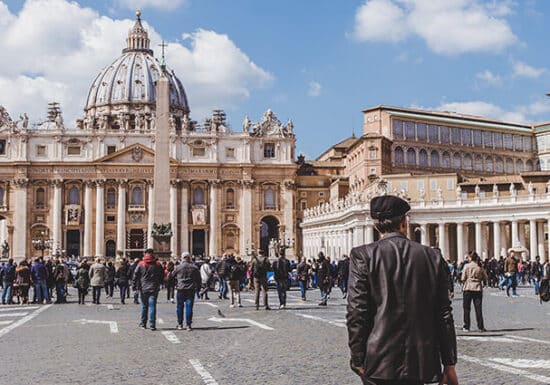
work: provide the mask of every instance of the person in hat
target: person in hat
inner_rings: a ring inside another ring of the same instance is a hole
[[[143,260],[139,262],[134,273],[134,286],[139,288],[140,292],[142,306],[140,327],[146,330],[147,324],[147,314],[149,314],[150,329],[154,331],[156,328],[156,307],[159,290],[164,278],[164,273],[163,268],[159,261],[157,261],[153,254],[153,249],[146,249]]]
[[[177,330],[183,329],[184,307],[185,307],[186,330],[191,331],[192,329],[192,325],[193,309],[195,294],[200,288],[201,284],[201,278],[199,270],[192,262],[191,256],[187,253],[182,256],[183,262],[176,266],[175,270],[170,274],[175,277],[177,290],[176,299]]]
[[[370,213],[381,239],[373,243],[353,248],[350,255],[347,314],[348,343],[351,353],[350,367],[359,376],[364,384],[403,384],[412,385],[437,382],[453,385],[458,384],[455,366],[457,359],[456,338],[451,304],[448,291],[448,271],[445,260],[430,248],[410,240],[405,236],[409,225],[407,213],[410,209],[408,202],[396,196],[379,196],[370,201]]]

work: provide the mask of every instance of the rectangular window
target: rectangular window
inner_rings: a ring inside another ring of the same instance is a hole
[[[430,181],[430,188],[432,191],[436,191],[438,187],[437,180],[433,179],[432,179]]]
[[[514,145],[514,149],[517,151],[523,151],[523,137],[520,135],[514,135],[513,137]]]
[[[418,180],[417,183],[417,187],[418,191],[425,190],[425,188],[424,181],[422,180]]]
[[[234,159],[235,157],[235,148],[226,148],[226,157],[230,159]]]
[[[300,203],[300,209],[302,210],[306,210],[307,208],[307,201],[305,200],[301,200]]]
[[[434,125],[429,125],[428,128],[428,134],[429,142],[432,143],[438,143],[439,141],[439,130],[438,126]]]
[[[473,138],[474,146],[479,147],[483,146],[482,145],[482,132],[479,130],[474,130],[473,133]]]
[[[453,127],[452,126],[451,131],[452,144],[460,145],[461,143],[461,129],[457,127]]]
[[[319,192],[318,195],[320,197],[324,197],[325,193],[324,195],[324,192]]]
[[[408,182],[406,181],[401,181],[400,185],[400,189],[406,192],[408,191]]]
[[[528,136],[523,136],[523,151],[527,151],[528,152],[532,151],[532,137]]]
[[[0,155],[6,155],[6,140],[2,139],[1,141],[0,139]]]
[[[454,188],[454,180],[452,178],[448,178],[447,181],[447,189],[449,190],[453,190]]]
[[[264,158],[275,158],[275,144],[273,143],[265,143],[264,146]]]
[[[393,137],[396,139],[402,139],[403,137],[403,121],[398,119],[394,119],[392,123],[393,131]]]
[[[116,152],[116,146],[112,145],[108,145],[110,146],[107,146],[107,154],[111,154],[115,152]]]
[[[512,134],[503,134],[503,141],[504,149],[511,150],[513,150],[513,138]]]
[[[114,215],[107,215],[106,218],[106,222],[109,223],[114,223],[115,221],[116,220]]]
[[[192,152],[192,153],[194,157],[201,157],[205,156],[205,148],[201,147],[193,147]]]
[[[483,143],[486,148],[492,148],[493,146],[493,133],[489,131],[484,131],[483,134]]]
[[[376,149],[373,149],[369,150],[369,158],[372,159],[376,159],[377,157],[377,151]]]
[[[68,146],[67,149],[67,154],[70,155],[80,155],[81,153],[81,147],[79,146]]]
[[[46,146],[44,145],[37,145],[36,148],[36,155],[40,157],[43,157],[47,155],[46,150]]]
[[[502,149],[503,145],[503,137],[502,133],[498,132],[499,133],[495,132],[493,135],[494,144],[494,148],[498,149]]]
[[[472,133],[473,132],[469,129],[462,129],[462,144],[466,146],[467,146],[471,145],[472,141],[471,137]]]
[[[416,139],[415,130],[415,123],[413,122],[407,122],[409,121],[405,122],[405,135],[406,139],[410,139],[414,140]]]

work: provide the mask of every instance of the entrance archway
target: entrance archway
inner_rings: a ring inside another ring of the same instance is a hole
[[[128,250],[129,252],[129,256],[131,259],[138,258],[142,258],[145,247],[145,231],[142,229],[131,229],[129,236],[129,246]]]
[[[106,257],[115,257],[116,253],[116,244],[114,240],[108,240],[106,243],[106,249],[105,247],[106,253]]]
[[[70,257],[79,257],[80,255],[80,230],[67,230],[66,235],[67,242],[66,243],[67,247],[66,248],[66,255]]]
[[[204,256],[205,254],[205,244],[206,246],[205,239],[206,239],[205,234],[205,230],[200,229],[196,229],[192,231],[192,255],[197,256]]]
[[[277,218],[273,216],[266,216],[261,220],[260,225],[260,250],[264,251],[265,255],[269,255],[269,244],[272,239],[279,240],[279,222]]]

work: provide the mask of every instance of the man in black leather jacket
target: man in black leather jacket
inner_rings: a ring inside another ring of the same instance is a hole
[[[348,291],[347,323],[352,370],[359,374],[364,384],[403,384],[412,385],[438,382],[442,384],[457,385],[458,381],[454,367],[457,359],[455,330],[448,290],[448,271],[445,261],[430,248],[409,240],[405,235],[407,231],[409,204],[400,198],[393,196],[381,196],[371,200],[370,216],[377,221],[376,227],[382,238],[376,242],[354,248],[351,252]]]

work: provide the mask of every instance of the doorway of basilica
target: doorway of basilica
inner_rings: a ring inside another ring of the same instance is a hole
[[[192,255],[197,256],[203,256],[205,253],[205,230],[200,229],[196,229],[192,231]]]
[[[260,249],[264,251],[265,255],[269,256],[269,248],[271,240],[279,240],[279,223],[278,219],[273,216],[266,216],[261,220],[260,225]]]
[[[116,253],[116,244],[114,240],[108,240],[106,243],[106,249],[105,247],[106,253],[106,257],[113,258],[115,257]]]
[[[76,257],[80,256],[80,230],[67,230],[66,235],[66,255],[69,257]]]
[[[129,246],[127,250],[128,252],[128,256],[130,259],[139,258],[141,259],[143,257],[143,253],[145,249],[145,233],[143,229],[131,229],[129,233]]]

